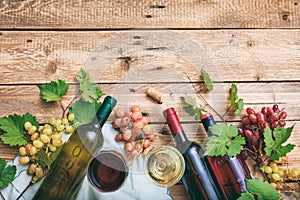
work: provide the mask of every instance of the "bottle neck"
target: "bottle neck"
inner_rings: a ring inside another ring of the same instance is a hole
[[[102,103],[96,114],[96,116],[93,121],[96,121],[100,127],[103,127],[104,124],[108,118],[111,113],[117,102],[113,97],[109,96],[107,96]]]
[[[208,136],[212,136],[212,134],[210,130],[209,131],[209,127],[215,125],[216,123],[213,117],[210,113],[206,113],[200,117],[200,119],[205,129]]]
[[[177,115],[173,107],[168,109],[164,111],[164,116],[169,127],[173,136],[177,146],[180,146],[184,144],[189,144],[191,143],[188,139],[179,120]]]

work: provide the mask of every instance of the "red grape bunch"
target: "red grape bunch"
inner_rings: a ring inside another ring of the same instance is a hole
[[[113,127],[120,132],[115,136],[115,142],[125,142],[124,148],[127,155],[126,155],[129,160],[133,160],[133,159],[141,154],[145,156],[146,154],[154,148],[151,144],[156,139],[156,135],[153,132],[152,128],[149,124],[150,120],[149,116],[145,115],[141,110],[140,106],[134,105],[129,110],[125,111],[120,108],[116,110],[115,114],[116,118],[113,122]]]
[[[258,145],[259,142],[263,136],[264,129],[268,126],[271,130],[274,130],[277,126],[284,127],[286,124],[285,120],[287,116],[286,110],[285,112],[283,108],[280,110],[277,104],[275,104],[271,107],[263,107],[260,112],[255,112],[252,108],[248,108],[246,109],[247,115],[242,120],[242,124],[243,124],[242,128],[239,128],[239,134],[243,135],[246,138],[248,146],[254,146]]]

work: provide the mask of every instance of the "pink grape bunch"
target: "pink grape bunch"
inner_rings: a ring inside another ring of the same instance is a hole
[[[267,126],[272,130],[273,130],[278,126],[283,127],[287,124],[285,120],[287,116],[287,112],[283,109],[279,109],[279,105],[275,104],[271,107],[263,107],[260,112],[256,112],[251,108],[247,108],[246,110],[247,116],[243,117],[242,120],[242,128],[239,128],[239,134],[244,136],[247,140],[247,144],[251,146],[256,145],[257,145],[263,136],[264,130]]]
[[[143,113],[142,112],[140,106],[134,105],[130,109],[125,111],[120,108],[116,110],[115,114],[115,118],[113,122],[113,127],[120,132],[115,136],[115,142],[124,142],[124,148],[126,153],[126,157],[130,160],[132,160],[136,157],[142,154],[144,156],[154,148],[151,144],[156,139],[156,135],[153,132],[151,125],[149,125],[150,117]]]

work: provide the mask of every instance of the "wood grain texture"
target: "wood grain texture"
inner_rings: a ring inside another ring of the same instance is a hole
[[[60,29],[119,29],[123,28],[127,29],[132,28],[194,28],[298,28],[300,25],[299,13],[300,9],[297,1],[291,0],[263,0],[259,1],[251,0],[234,0],[230,1],[208,0],[187,0],[171,1],[161,0],[141,1],[137,0],[129,1],[124,0],[114,1],[97,1],[85,0],[65,1],[61,0],[57,1],[52,0],[28,1],[30,0],[20,1],[15,0],[11,1],[5,0],[0,2],[0,15],[1,19],[0,24],[1,29]]]
[[[75,75],[81,67],[85,68],[95,77],[93,81],[111,83],[121,81],[136,81],[136,79],[124,80],[123,76],[127,74],[129,70],[137,70],[150,69],[149,73],[163,74],[172,71],[182,77],[171,76],[166,79],[160,78],[161,82],[188,82],[187,77],[182,74],[186,71],[193,81],[199,81],[199,71],[203,68],[209,73],[213,81],[220,82],[275,81],[300,81],[300,66],[300,30],[201,30],[197,31],[166,31],[161,32],[149,31],[123,31],[117,32],[113,31],[89,32],[74,31],[70,32],[34,31],[2,31],[0,37],[0,84],[36,84],[58,79],[63,79],[69,82],[74,82]],[[150,82],[141,79],[140,82]],[[119,44],[124,46],[117,48]],[[126,62],[125,58],[130,59]]]
[[[181,109],[185,105],[180,97],[191,96],[197,99],[199,106],[206,104],[198,96],[194,94],[194,90],[190,84],[183,83],[179,84],[165,83],[163,84],[99,84],[98,87],[106,94],[114,96],[118,101],[118,107],[127,108],[133,105],[140,105],[145,112],[153,113],[152,120],[158,122],[164,121],[163,117],[161,113],[165,109],[172,106],[180,110],[180,115],[182,115],[182,120],[187,122],[194,121],[194,117],[188,115]],[[239,97],[244,99],[245,107],[253,107],[257,112],[264,106],[271,106],[276,103],[280,108],[284,108],[288,114],[287,120],[292,121],[300,121],[299,111],[300,97],[300,83],[296,82],[290,82],[286,83],[237,83]],[[36,85],[25,85],[17,86],[13,85],[11,86],[0,86],[0,106],[1,108],[0,117],[16,113],[21,114],[29,112],[36,116],[40,123],[44,123],[48,120],[49,116],[54,116],[59,117],[63,114],[58,102],[48,103],[41,99],[40,92]],[[208,103],[212,105],[221,115],[224,115],[227,109],[230,104],[229,97],[230,84],[221,84],[215,84],[215,88],[220,88],[219,92],[201,93],[206,99]],[[164,104],[158,104],[145,94],[149,87],[155,88],[158,91],[164,93]],[[75,85],[70,85],[69,92],[64,96],[62,104],[66,106],[76,94],[77,88]],[[241,117],[236,115],[230,110],[225,118],[229,121],[239,121]],[[209,107],[204,108],[211,111]],[[216,115],[215,119],[220,120]],[[246,111],[242,111],[243,116]]]

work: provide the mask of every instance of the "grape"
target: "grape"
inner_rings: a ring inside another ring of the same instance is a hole
[[[279,125],[278,121],[274,121],[271,125],[270,129],[271,128],[273,130]]]
[[[43,132],[43,134],[47,135],[51,135],[52,133],[52,129],[50,128],[44,128],[42,132]]]
[[[55,117],[51,117],[49,120],[49,122],[51,125],[55,125],[55,121],[56,121]]]
[[[58,130],[59,132],[64,130],[65,128],[66,127],[62,124],[58,124],[60,125],[56,125],[57,132]]]
[[[31,138],[31,141],[37,140],[39,136],[39,135],[36,131],[33,135],[32,133],[30,140]]]
[[[131,107],[131,111],[134,112],[141,112],[141,107],[136,105],[134,105]]]
[[[256,114],[251,114],[249,115],[249,119],[252,123],[256,123],[257,122],[257,118]]]
[[[68,124],[65,128],[65,132],[68,134],[72,133],[76,130],[75,129],[73,126],[69,125]]]
[[[261,110],[262,115],[263,114],[267,114],[267,107],[263,107]]]
[[[24,146],[23,146],[19,148],[19,152],[21,156],[26,156],[27,154],[26,150]]]
[[[51,137],[52,140],[56,140],[57,141],[62,139],[62,134],[58,133],[57,134],[53,134]]]
[[[273,172],[272,177],[275,181],[279,181],[281,177],[280,176],[279,174],[275,173],[274,174]]]
[[[125,116],[125,112],[120,108],[118,109],[117,109],[115,113],[118,118],[126,117]]]
[[[145,139],[143,144],[143,148],[147,148],[148,147],[151,145],[151,141],[147,139]]]
[[[282,127],[284,127],[286,124],[286,122],[282,120],[279,121],[279,126]]]
[[[62,144],[62,140],[52,140],[52,145],[56,147],[58,147],[62,146],[63,142]]]
[[[70,123],[69,122],[67,118],[63,118],[61,121],[62,124],[66,126]]]
[[[276,104],[274,104],[272,108],[274,112],[280,111],[279,110],[279,106]]]
[[[143,144],[141,142],[137,142],[135,146],[135,148],[139,153],[143,148]]]
[[[150,134],[154,131],[153,130],[152,126],[148,125],[147,125],[143,127],[142,130],[145,134]]]
[[[279,117],[277,113],[274,113],[270,115],[270,120],[275,121],[276,121],[280,118]]]
[[[134,146],[131,142],[127,142],[125,145],[125,150],[128,152],[132,152],[134,148]]]
[[[244,130],[242,128],[238,128],[238,132],[240,136],[241,134],[243,137],[244,133]]]
[[[27,174],[32,175],[35,173],[37,166],[37,164],[30,164],[30,165],[27,170]]]
[[[257,121],[262,124],[265,122],[265,117],[263,113],[257,113]]]
[[[30,153],[30,151],[33,146],[31,143],[27,143],[25,146],[25,149],[28,156]]]
[[[246,138],[251,139],[253,135],[253,133],[249,130],[245,130],[244,135],[245,133]]]
[[[42,178],[43,176],[43,169],[42,168],[38,166],[35,171],[35,176],[38,178]]]
[[[267,108],[267,113],[268,115],[272,115],[274,112],[272,108],[268,107]]]
[[[299,168],[295,167],[294,166],[291,170],[290,174],[291,176],[291,178],[297,178],[299,175]]]
[[[142,129],[144,126],[144,124],[142,120],[141,119],[139,120],[134,121],[134,128],[138,129]]]
[[[282,111],[279,115],[279,119],[284,120],[282,119],[286,119],[287,115],[288,114],[284,111]]]
[[[242,123],[245,125],[250,124],[251,123],[249,119],[249,117],[245,117],[242,119]]]
[[[29,136],[30,135],[34,134],[37,130],[37,127],[35,126],[31,126],[28,131]]]
[[[131,118],[133,121],[137,121],[138,120],[143,118],[141,117],[143,117],[141,112],[133,112],[131,116]]]
[[[49,143],[50,141],[49,135],[48,137],[46,134],[42,134],[41,133],[40,138],[43,143]]]
[[[31,122],[28,121],[24,123],[24,127],[26,131],[27,130],[28,131],[32,125]]]
[[[58,149],[56,147],[50,144],[49,146],[49,150],[52,152],[54,152]]]
[[[122,134],[123,132],[122,136],[123,140],[127,141],[130,140],[130,139],[132,135],[132,131],[129,129],[124,129],[126,130],[122,130]]]
[[[34,140],[33,143],[33,144],[36,148],[41,149],[43,146],[44,145],[42,141],[38,140]]]
[[[70,121],[68,122],[73,122],[75,118],[75,115],[73,113],[69,113],[67,117],[67,119]]]
[[[37,150],[36,147],[33,146],[30,150],[29,154],[32,156],[36,155],[37,154]]]
[[[246,111],[248,115],[255,114],[255,111],[251,108],[247,108]]]
[[[272,168],[269,166],[264,166],[263,169],[264,172],[268,174],[272,173]]]
[[[29,163],[30,161],[30,160],[29,156],[23,156],[19,158],[19,163],[23,165],[25,165]]]
[[[118,142],[124,141],[123,140],[123,134],[119,133],[115,136],[115,141]]]

